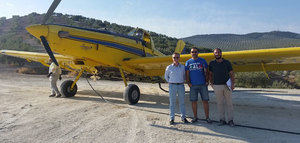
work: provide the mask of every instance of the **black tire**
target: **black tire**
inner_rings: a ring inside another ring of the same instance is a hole
[[[63,82],[60,87],[61,89],[61,94],[66,97],[73,97],[77,92],[77,86],[75,83],[75,87],[74,85],[73,90],[70,90],[71,86],[73,83],[73,81],[71,80],[67,80]]]
[[[125,89],[125,93],[124,91],[123,95],[125,102],[132,105],[138,103],[140,96],[140,91],[137,85],[133,84],[129,84]]]

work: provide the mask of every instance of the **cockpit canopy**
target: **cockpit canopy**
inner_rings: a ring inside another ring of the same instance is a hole
[[[143,40],[144,30],[143,30],[139,28],[136,28],[132,30],[127,34],[130,36],[132,36]]]
[[[149,33],[144,30],[140,28],[136,28],[132,30],[127,34],[130,36],[143,40],[145,42],[145,46],[150,49],[154,49],[154,44],[151,37]]]

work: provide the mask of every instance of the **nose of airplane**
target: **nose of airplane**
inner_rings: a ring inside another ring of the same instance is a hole
[[[45,38],[48,34],[48,26],[46,25],[33,25],[26,27],[26,30],[31,34],[37,38],[40,39],[40,36],[45,36]]]

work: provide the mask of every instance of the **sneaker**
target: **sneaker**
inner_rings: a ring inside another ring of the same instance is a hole
[[[226,121],[222,120],[221,119],[218,125],[219,126],[221,126],[226,125]]]
[[[207,117],[206,122],[210,124],[212,123],[212,120],[209,118],[208,119]]]
[[[174,119],[170,120],[170,123],[169,121],[170,125],[174,125],[174,120],[172,120]]]
[[[230,120],[228,123],[230,127],[234,127],[235,125],[233,121],[234,120]]]
[[[57,97],[61,97],[61,94],[58,94],[56,97],[59,98]]]
[[[55,95],[56,94],[52,94],[48,97],[54,97]]]
[[[193,118],[191,122],[192,123],[194,123],[198,121],[198,118]]]
[[[181,120],[183,121],[181,122],[185,123],[189,123],[189,121],[185,118]]]

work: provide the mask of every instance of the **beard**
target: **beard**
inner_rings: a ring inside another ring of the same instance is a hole
[[[216,59],[221,59],[223,57],[221,56],[215,56]]]
[[[191,56],[194,58],[197,58],[199,56],[196,54]]]

